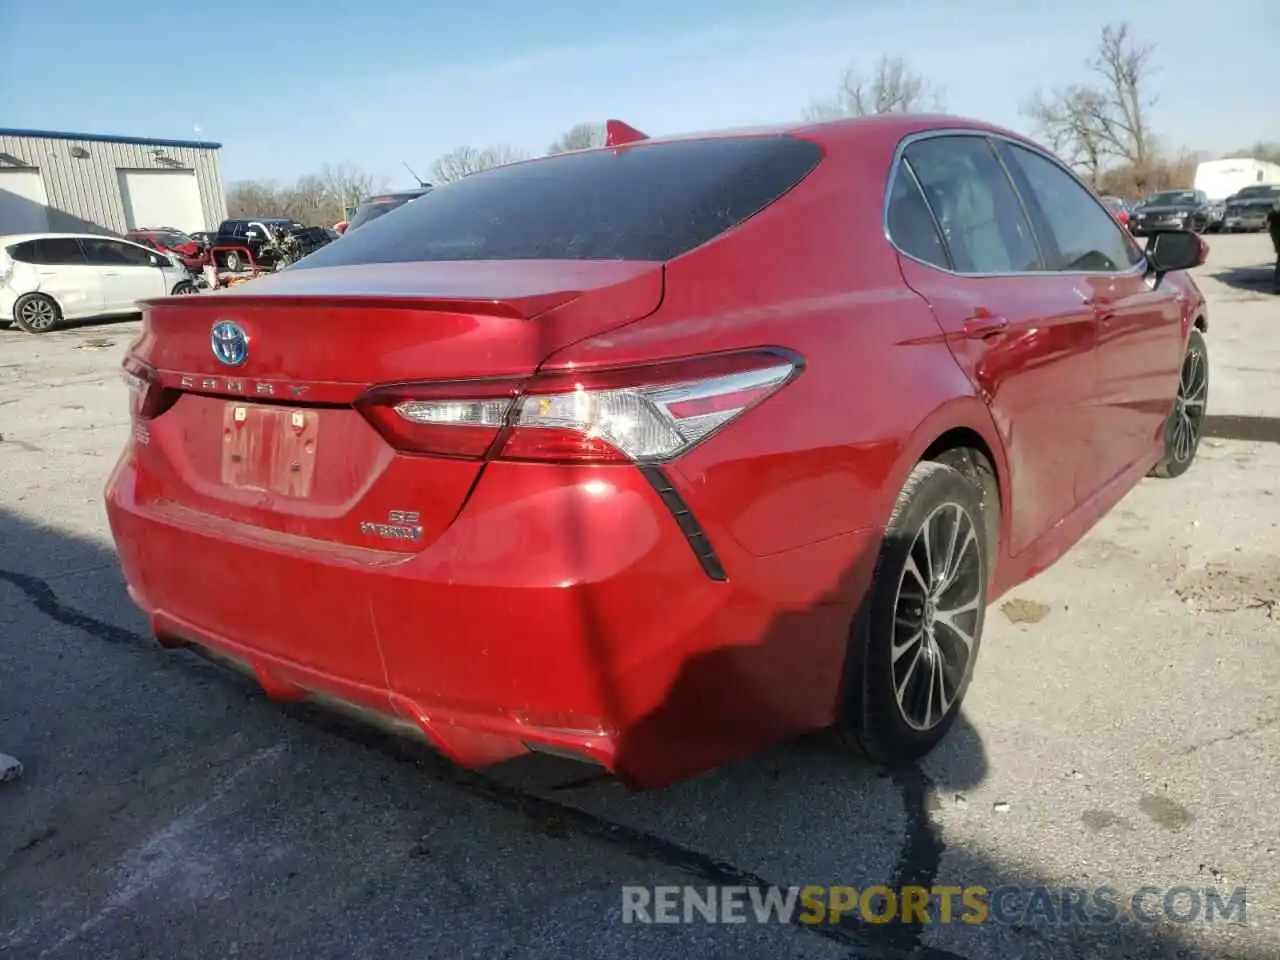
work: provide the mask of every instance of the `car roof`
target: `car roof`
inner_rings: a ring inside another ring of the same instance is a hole
[[[966,131],[1000,136],[1041,149],[1034,141],[1016,131],[983,121],[956,115],[933,113],[892,113],[886,114],[821,121],[805,121],[698,131],[650,137],[622,145],[591,148],[573,153],[624,149],[684,141],[776,136],[793,136],[811,140],[823,146],[833,146],[872,140],[882,143],[894,144],[911,135],[933,131]],[[536,157],[516,163],[533,163],[555,159],[556,155],[546,157]]]
[[[132,243],[123,237],[98,233],[74,233],[52,232],[40,232],[0,236],[0,241],[6,245],[38,239],[72,238],[77,239],[104,239]]]

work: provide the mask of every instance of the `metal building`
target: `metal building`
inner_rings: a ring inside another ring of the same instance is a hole
[[[65,232],[122,233],[135,228],[172,227],[188,232],[215,229],[227,213],[218,159],[219,143],[0,128],[0,235],[24,232]]]

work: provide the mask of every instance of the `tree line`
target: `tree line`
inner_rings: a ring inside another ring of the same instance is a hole
[[[1159,189],[1190,186],[1196,164],[1210,157],[1202,152],[1170,147],[1151,127],[1150,111],[1156,100],[1157,44],[1142,41],[1128,23],[1104,25],[1094,52],[1083,62],[1080,82],[1033,92],[1020,107],[1036,138],[1072,166],[1101,193],[1134,198]],[[316,225],[337,222],[364,197],[386,188],[386,179],[373,177],[351,164],[339,164],[302,177],[290,187],[255,180],[233,184],[227,194],[229,217],[284,216]],[[803,110],[804,119],[816,121],[887,113],[942,112],[946,109],[944,88],[911,67],[903,57],[885,55],[865,71],[853,66],[847,69],[830,98],[815,101]],[[455,181],[473,173],[530,158],[530,153],[504,143],[486,147],[460,146],[435,159],[430,168],[430,181],[436,185]],[[603,123],[580,123],[567,130],[547,148],[546,155],[600,146],[606,141]],[[1224,156],[1247,156],[1280,163],[1280,143],[1261,142]]]

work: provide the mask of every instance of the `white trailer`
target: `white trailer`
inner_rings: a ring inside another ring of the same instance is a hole
[[[1221,202],[1245,187],[1260,184],[1280,183],[1280,164],[1257,160],[1252,158],[1226,158],[1200,163],[1197,167],[1194,180],[1194,189],[1204,192],[1211,202]]]

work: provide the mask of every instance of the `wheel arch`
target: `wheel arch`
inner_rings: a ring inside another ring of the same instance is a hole
[[[39,294],[53,301],[57,307],[60,314],[65,318],[66,314],[65,306],[57,296],[51,292],[45,289],[44,290],[38,282],[35,287],[19,294],[15,299],[15,309],[17,301],[22,299],[22,297],[34,294]]]
[[[994,532],[998,543],[992,545],[993,557],[998,565],[1000,552],[999,545],[1007,542],[1009,518],[1013,509],[1009,467],[1004,445],[986,404],[976,397],[959,397],[942,405],[926,418],[904,447],[895,469],[893,491],[900,490],[913,469],[919,462],[939,459],[949,452],[965,449],[974,450],[988,462],[995,487],[996,501],[999,512]]]

